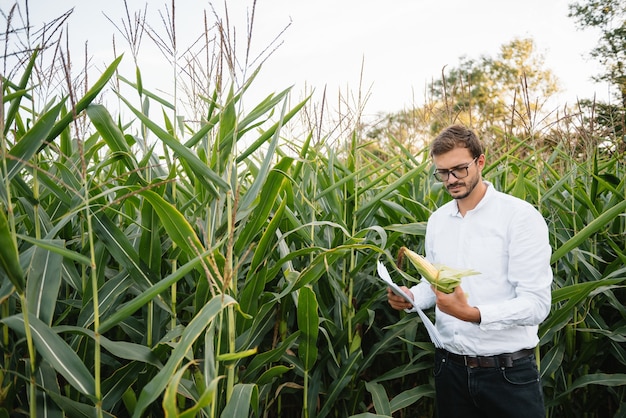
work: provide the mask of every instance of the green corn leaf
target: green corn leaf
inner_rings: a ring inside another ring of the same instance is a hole
[[[250,267],[246,276],[245,282],[240,294],[239,302],[243,311],[252,314],[257,311],[260,302],[259,298],[264,289],[267,275],[267,265],[260,266],[262,263],[266,262],[272,251],[271,242],[276,240],[276,234],[279,225],[283,218],[284,211],[286,206],[286,200],[283,200],[268,225],[255,248]]]
[[[37,239],[31,236],[18,234],[19,239],[32,244],[42,249],[58,254],[63,258],[71,260],[87,266],[91,265],[91,260],[87,257],[75,251],[69,249],[64,246],[64,241],[52,239]]]
[[[40,50],[39,48],[35,49],[23,71],[23,73],[18,85],[14,86],[14,88],[19,91],[12,97],[10,106],[6,113],[4,123],[4,136],[8,133],[18,113],[20,106],[21,100],[26,94],[16,94],[20,92],[25,92],[32,74],[33,69]],[[3,99],[3,103],[10,97],[4,96]]]
[[[313,139],[313,132],[309,132],[304,141],[301,147],[299,154],[299,158],[298,158],[293,171],[293,178],[301,178],[300,175],[304,166],[305,162],[306,155],[307,155],[310,148],[312,137]]]
[[[243,381],[255,380],[261,370],[262,372],[267,365],[278,361],[282,358],[286,351],[290,349],[300,336],[300,331],[296,331],[281,342],[279,346],[273,349],[256,355],[249,364],[242,377]]]
[[[138,361],[144,363],[153,365],[160,368],[162,364],[157,355],[147,346],[125,341],[114,341],[100,335],[100,343],[103,348],[111,354],[118,358],[131,361]],[[82,335],[86,336],[95,341],[95,335],[93,331],[87,328],[72,326],[58,326],[54,328],[57,333],[64,333]]]
[[[250,416],[252,411],[255,417],[258,411],[258,402],[259,394],[257,385],[253,384],[240,384],[235,385],[233,389],[233,394],[223,410],[220,417],[225,418],[246,418]]]
[[[326,206],[333,214],[333,219],[342,219],[343,215],[344,206],[342,202],[343,187],[348,187],[347,184],[354,180],[357,174],[353,173],[348,174],[345,179],[337,180],[343,172],[350,173],[339,160],[335,152],[330,149],[327,164],[327,169],[320,172],[317,179],[320,181],[319,187],[324,191],[314,199],[320,202],[322,199],[327,202]]]
[[[98,289],[98,311],[101,319],[106,317],[113,311],[119,307],[119,303],[126,296],[128,291],[134,284],[132,280],[126,272],[122,272],[107,281]],[[95,320],[94,306],[90,299],[90,303],[86,303],[81,310],[75,323],[82,327],[87,328],[91,326]]]
[[[626,374],[620,373],[611,374],[607,373],[594,373],[596,374],[591,374],[580,377],[573,382],[571,386],[569,386],[565,392],[558,394],[562,397],[580,388],[590,385],[598,385],[610,387],[625,386],[626,384]]]
[[[11,149],[8,153],[14,158],[6,159],[8,179],[14,178],[26,164],[38,151],[45,142],[55,123],[55,121],[63,105],[62,101],[40,117],[35,123],[20,139]]]
[[[106,377],[102,384],[103,400],[102,398],[103,409],[109,410],[119,403],[122,398],[128,394],[129,390],[139,377],[146,369],[145,364],[141,362],[130,362],[114,371],[111,375]],[[132,409],[127,412],[132,413]]]
[[[0,209],[0,265],[7,275],[13,285],[20,294],[24,291],[25,283],[24,273],[21,266],[18,251],[12,234],[9,227],[8,220],[3,209]]]
[[[143,255],[144,260],[147,260],[148,265],[152,271],[158,271],[161,264],[161,237],[155,231],[159,231],[159,219],[152,205],[145,201],[141,206],[141,238],[139,241],[139,253]]]
[[[66,396],[63,396],[57,393],[49,391],[47,394],[63,411],[65,417],[98,418],[98,412],[96,407],[89,404],[72,399]],[[108,414],[104,416],[110,417],[110,415]]]
[[[380,192],[357,210],[356,216],[363,216],[369,212],[373,207],[383,199],[387,197],[403,185],[411,181],[426,170],[426,163],[424,163],[412,169],[398,179],[388,185]]]
[[[216,143],[216,149],[215,156],[221,155],[224,160],[229,155],[236,134],[236,142],[247,132],[261,125],[259,121],[265,114],[272,113],[277,104],[283,100],[285,105],[289,102],[284,99],[291,89],[286,89],[277,94],[273,93],[268,96],[252,109],[252,111],[238,120],[236,119],[235,104],[239,102],[244,92],[250,85],[259,70],[258,68],[251,77],[247,79],[245,84],[235,95],[231,90],[221,113],[214,115],[207,124],[213,127],[219,122],[219,139]],[[304,104],[304,102],[296,106],[297,110],[293,110],[285,115],[285,107],[278,122],[266,131],[245,150],[237,155],[236,162],[242,162],[263,144],[272,136],[279,132],[283,124],[294,116]],[[197,142],[198,138],[196,136],[185,143],[188,147]],[[213,99],[211,105],[216,104]]]
[[[383,337],[368,351],[366,356],[360,367],[365,368],[373,362],[374,362],[376,358],[388,350],[390,346],[394,344],[394,341],[406,334],[406,328],[409,324],[407,323],[415,320],[409,316],[405,316],[405,318],[392,327],[389,332],[384,333]],[[430,343],[431,350],[434,350],[434,346]],[[428,348],[423,348],[424,353],[428,351]],[[402,376],[406,373],[402,372]]]
[[[139,246],[139,253],[142,254],[143,259],[146,260],[150,269],[156,271],[159,267],[161,263],[162,254],[160,237],[158,233],[156,233],[159,229],[158,217],[153,207],[145,200],[141,206],[141,215],[142,231]]]
[[[298,353],[299,357],[303,364],[305,371],[311,370],[317,359],[318,352],[317,347],[317,342],[319,330],[319,324],[318,305],[315,294],[309,286],[305,286],[300,289],[298,296],[298,301],[297,316],[298,328],[301,332],[301,336]]]
[[[130,81],[122,75],[118,75],[117,78],[121,81],[136,89],[140,94],[157,102],[162,105],[168,109],[173,110],[176,108],[172,103],[164,99],[160,96],[144,88],[143,85],[139,85],[135,83]]]
[[[391,407],[387,393],[383,385],[379,383],[371,382],[366,382],[365,385],[366,388],[371,395],[375,410],[380,416],[391,416]]]
[[[235,244],[235,254],[241,254],[254,238],[260,232],[262,227],[268,220],[270,213],[274,206],[276,200],[283,186],[285,179],[285,172],[290,166],[293,160],[290,158],[285,158],[270,172],[264,185],[259,195],[261,198],[260,204],[256,206],[250,220],[245,226]]]
[[[39,354],[60,374],[67,380],[67,382],[80,392],[86,395],[94,396],[95,381],[84,364],[81,359],[67,343],[51,328],[37,318],[31,315],[28,319],[34,344]],[[25,325],[23,315],[19,314],[0,320],[16,332],[23,334]]]
[[[542,344],[556,332],[565,326],[572,317],[576,307],[588,298],[591,292],[603,286],[610,286],[621,282],[625,280],[624,278],[614,278],[576,284],[553,291],[553,307],[557,302],[568,298],[567,302],[549,315],[547,319],[539,326],[539,334]]]
[[[551,263],[555,263],[566,254],[584,242],[592,235],[600,230],[605,225],[610,222],[618,216],[621,216],[626,210],[626,200],[623,200],[614,206],[608,209],[591,222],[575,235],[553,252],[551,259]]]
[[[238,331],[244,334],[246,338],[242,340],[241,344],[238,344],[240,350],[246,350],[251,348],[255,349],[263,344],[263,336],[270,331],[275,324],[276,306],[279,301],[272,298],[261,305],[259,309],[245,311],[248,315],[246,320],[238,321]],[[265,302],[261,298],[260,302]]]
[[[28,307],[30,312],[51,327],[57,305],[58,295],[62,280],[62,265],[63,261],[62,256],[57,253],[43,249],[39,247],[33,247],[31,253],[28,280],[26,284],[26,296],[29,302]]]
[[[235,100],[233,97],[233,86],[231,86],[224,106],[220,115],[218,127],[218,135],[214,144],[213,156],[218,158],[214,167],[216,166],[220,167],[219,173],[222,171],[229,159],[230,154],[234,151],[233,146],[233,140],[235,131],[238,127],[237,113],[235,109]]]
[[[206,389],[202,394],[194,406],[178,414],[176,418],[196,418],[202,408],[208,407],[214,403],[217,393],[219,393],[219,388],[218,384],[222,377],[217,378],[212,380]]]
[[[414,222],[416,223],[398,224],[394,224],[385,226],[385,230],[397,232],[404,234],[414,235],[422,237],[425,236],[426,228],[426,222]]]
[[[327,265],[331,265],[352,249],[364,249],[368,248],[373,249],[375,246],[353,245],[338,247],[318,255],[312,261],[302,272],[293,272],[296,276],[281,292],[279,296],[282,297],[302,287],[315,282],[326,272]],[[282,269],[282,264],[296,257],[304,254],[316,252],[322,248],[308,248],[289,253],[286,257],[281,258],[277,264],[276,271]],[[273,275],[273,269],[269,274],[271,278]]]
[[[5,94],[2,97],[2,103],[6,103],[11,101],[17,98],[25,97],[29,98],[33,98],[29,95],[28,94],[28,90],[24,89],[19,89],[11,93]],[[9,119],[7,116],[7,121],[8,123]]]
[[[238,154],[236,159],[237,163],[242,162],[257,150],[279,131],[282,125],[294,117],[302,109],[309,99],[309,96],[287,113],[284,116],[280,121],[276,123],[266,130],[242,152]],[[278,99],[282,99],[282,94],[276,97]],[[242,125],[244,125],[246,121],[242,121]],[[286,91],[282,93],[288,92]]]
[[[206,252],[193,259],[181,266],[173,273],[163,279],[130,301],[120,307],[108,317],[100,323],[100,331],[103,333],[129,317],[135,312],[140,309],[149,302],[171,287],[171,285],[180,280],[191,271],[199,266],[203,258],[207,256],[209,252]]]
[[[201,382],[203,386],[206,381],[212,381],[219,378],[216,371],[217,363],[215,358],[216,356],[216,347],[215,338],[217,324],[213,321],[208,327],[205,333],[204,344],[204,365],[203,369],[204,375],[203,377],[205,382]]]
[[[232,353],[227,353],[219,354],[216,358],[217,361],[222,362],[236,361],[256,354],[258,350],[255,348],[246,350]]]
[[[148,269],[129,239],[111,219],[101,212],[94,215],[92,219],[93,228],[101,242],[104,244],[110,253],[129,273],[131,277],[142,290],[148,289],[157,279],[152,271]]]
[[[49,143],[53,142],[71,123],[74,119],[74,115],[78,115],[89,106],[107,84],[116,71],[118,66],[124,56],[122,54],[112,62],[107,68],[101,76],[96,82],[76,104],[76,105],[72,112],[66,113],[55,125],[46,138],[46,142]]]
[[[38,386],[42,389],[42,393],[37,396],[37,410],[39,415],[48,418],[64,418],[65,416],[63,412],[57,404],[50,399],[48,393],[53,393],[57,395],[60,395],[59,381],[57,373],[47,362],[43,361],[38,364],[36,374],[36,381]]]
[[[281,222],[287,205],[287,200],[282,200],[278,208],[273,215],[268,226],[264,231],[255,249],[250,268],[251,274],[254,274],[263,261],[265,261],[268,254],[271,249],[270,242],[276,239],[276,233]]]
[[[565,352],[565,348],[564,344],[559,344],[552,347],[546,354],[541,357],[541,365],[540,369],[542,378],[545,376],[547,377],[552,375],[562,364]]]
[[[189,362],[179,369],[170,379],[165,390],[162,403],[163,410],[166,417],[178,417],[179,415],[178,407],[177,406],[178,402],[177,398],[179,393],[179,386],[182,378],[192,364]]]
[[[136,66],[135,72],[136,76],[137,84],[137,90],[140,97],[143,96],[143,86],[141,72],[139,66]]]
[[[369,166],[362,167],[359,171],[349,172],[344,176],[337,176],[334,166],[340,163],[336,160],[337,156],[333,153],[329,156],[328,167],[329,173],[319,173],[325,176],[324,180],[328,181],[330,183],[324,185],[323,189],[315,198],[316,201],[334,192],[335,193],[341,192],[344,186],[358,178],[365,176],[372,167],[368,165]],[[340,180],[335,181],[334,177],[340,177]],[[338,201],[335,197],[333,200]],[[347,171],[344,167],[343,171]]]
[[[392,412],[395,412],[403,409],[413,404],[424,397],[434,398],[434,388],[429,385],[421,385],[410,389],[409,389],[395,396],[390,402],[391,406]]]
[[[258,172],[246,193],[241,199],[239,205],[239,212],[237,215],[237,222],[254,210],[254,203],[259,198],[259,194],[264,187],[270,173],[271,167],[275,160],[275,153],[278,147],[279,141],[278,130],[270,142]],[[292,159],[287,158],[283,158],[281,162],[283,164],[291,163]],[[286,107],[286,101],[283,107],[283,115]],[[278,169],[276,166],[274,169]]]
[[[271,367],[261,374],[256,381],[256,385],[262,386],[266,384],[270,384],[277,378],[294,369],[293,367],[282,365],[277,365]]]
[[[257,126],[260,119],[265,115],[273,112],[276,106],[285,99],[291,88],[287,88],[278,93],[271,93],[257,104],[247,115],[243,116],[237,125],[240,134]],[[264,136],[269,132],[273,135],[274,132],[288,120],[297,113],[292,111],[280,118],[282,119],[261,135]],[[302,103],[296,105],[296,108],[301,108]],[[236,96],[237,100],[241,100],[239,96]],[[237,162],[244,161],[238,159]],[[255,143],[259,141],[256,139]]]
[[[185,328],[176,346],[170,355],[166,364],[157,374],[142,390],[137,402],[133,417],[140,418],[145,410],[163,391],[180,364],[187,355],[188,351],[218,314],[227,307],[237,302],[228,295],[218,295],[213,298],[202,308]]]
[[[177,208],[153,191],[147,190],[140,193],[151,205],[157,214],[169,236],[179,247],[183,249],[190,259],[205,251],[196,233],[183,215],[179,212]]]
[[[359,366],[359,362],[362,358],[362,351],[359,350],[352,353],[343,363],[337,375],[330,386],[324,403],[317,416],[320,418],[324,418],[330,414],[333,409],[334,402],[344,390],[349,382],[354,378],[354,375]]]
[[[129,108],[146,126],[151,131],[166,145],[172,149],[178,156],[182,160],[186,163],[197,176],[197,178],[208,190],[213,196],[218,197],[218,189],[227,190],[230,186],[220,176],[213,171],[188,148],[183,145],[175,138],[147,117],[141,112],[135,108],[125,99],[122,96],[121,99]]]
[[[512,195],[517,197],[523,200],[526,198],[526,186],[525,188],[526,182],[525,183],[526,176],[526,172],[521,165],[518,170],[518,175],[516,180],[514,183],[514,187],[511,193]]]
[[[86,112],[94,126],[106,143],[111,152],[117,155],[121,155],[123,163],[128,170],[133,170],[137,167],[133,157],[133,152],[126,141],[124,135],[120,129],[115,123],[111,117],[108,111],[104,106],[97,104],[92,104],[87,107]]]

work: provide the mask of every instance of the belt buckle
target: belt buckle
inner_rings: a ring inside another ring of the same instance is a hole
[[[478,357],[472,356],[466,356],[468,355],[464,356],[464,362],[466,367],[473,368],[480,367],[480,362]]]

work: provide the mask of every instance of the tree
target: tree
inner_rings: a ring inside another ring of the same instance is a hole
[[[507,131],[513,130],[513,126],[530,131],[536,122],[536,117],[549,97],[558,91],[558,80],[550,70],[544,68],[544,57],[536,52],[535,43],[531,38],[513,40],[503,45],[497,58],[482,56],[475,60],[463,57],[459,66],[443,74],[442,78],[431,83],[430,90],[432,97],[444,104],[449,112],[456,117],[480,130],[486,126],[498,126]]]
[[[591,56],[597,59],[606,71],[594,78],[598,81],[606,81],[617,87],[616,96],[622,107],[626,107],[626,0],[586,0],[586,2],[570,4],[569,9],[569,16],[576,19],[579,29],[594,28],[600,30],[600,38],[597,45],[591,52]]]
[[[370,137],[378,137],[383,130],[397,140],[405,144],[418,144],[451,122],[460,121],[476,129],[483,134],[493,130],[508,132],[516,135],[533,133],[539,120],[543,120],[542,107],[551,96],[558,91],[558,79],[544,64],[544,57],[536,51],[535,44],[531,38],[513,40],[501,46],[500,52],[496,57],[482,56],[476,59],[461,57],[459,66],[448,69],[443,69],[441,78],[434,81],[428,86],[428,103],[417,109],[403,111],[384,116],[385,123],[380,123],[375,130],[370,131]],[[422,138],[404,137],[405,133],[414,133]]]
[[[597,45],[590,53],[604,68],[604,72],[594,77],[595,81],[604,81],[615,87],[614,96],[617,101],[617,105],[609,103],[598,103],[594,100],[581,100],[580,107],[588,119],[593,120],[593,124],[597,127],[595,136],[597,142],[603,144],[602,148],[614,152],[620,153],[626,151],[626,141],[624,137],[626,130],[626,0],[588,0],[584,2],[569,4],[569,17],[575,18],[580,29],[593,28],[600,31],[600,38]]]

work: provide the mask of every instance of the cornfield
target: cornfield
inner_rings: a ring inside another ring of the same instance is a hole
[[[37,72],[43,50],[34,50],[16,73],[1,79],[0,288],[1,315],[0,416],[95,417],[387,417],[433,417],[432,346],[420,321],[413,315],[392,311],[387,305],[384,286],[376,278],[377,259],[393,266],[399,249],[405,246],[423,254],[423,237],[429,213],[450,199],[432,177],[427,148],[411,149],[394,140],[372,142],[356,127],[335,142],[316,135],[316,126],[300,137],[289,136],[285,127],[310,110],[308,98],[292,105],[289,89],[269,95],[246,112],[242,102],[253,77],[241,88],[226,88],[217,81],[211,94],[194,96],[200,116],[181,115],[177,103],[143,85],[138,67],[133,81],[118,72],[121,56],[113,60],[94,82],[83,90],[68,85],[63,96],[39,96],[45,89]],[[552,311],[540,329],[540,366],[549,417],[626,417],[626,250],[626,166],[623,152],[603,146],[607,136],[582,119],[576,129],[555,129],[521,136],[495,130],[484,175],[495,187],[535,204],[550,226],[554,277]],[[133,94],[117,94],[123,110],[118,116],[98,100],[105,90],[122,84]],[[415,273],[408,264],[390,272],[396,281],[406,283]]]

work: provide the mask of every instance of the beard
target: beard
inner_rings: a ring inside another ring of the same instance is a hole
[[[479,183],[479,178],[476,176],[470,179],[468,184],[467,182],[458,180],[453,183],[446,185],[446,189],[453,199],[458,200],[463,199],[469,196]],[[466,178],[462,180],[468,180]]]

